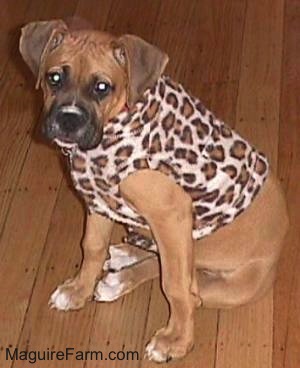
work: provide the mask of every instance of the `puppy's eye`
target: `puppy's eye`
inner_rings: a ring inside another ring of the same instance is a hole
[[[97,81],[94,87],[94,92],[100,97],[104,97],[110,92],[112,87],[111,86],[108,82],[102,81]]]
[[[47,80],[48,84],[52,87],[56,87],[61,86],[61,85],[63,81],[63,73],[58,71],[54,71],[56,72],[51,72],[47,74]]]

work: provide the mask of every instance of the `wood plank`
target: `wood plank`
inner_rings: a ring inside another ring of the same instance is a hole
[[[300,366],[300,323],[299,314],[300,292],[300,278],[299,271],[300,253],[299,249],[300,237],[299,221],[300,195],[300,155],[299,146],[300,128],[299,123],[300,107],[299,103],[300,83],[300,53],[299,48],[300,36],[299,32],[300,12],[299,1],[287,0],[285,8],[285,29],[284,36],[285,42],[283,56],[282,79],[281,114],[279,136],[279,174],[287,197],[290,216],[290,230],[284,245],[279,267],[278,278],[275,288],[274,311],[274,343],[273,368],[292,368]]]
[[[186,82],[197,85],[194,80],[207,83],[238,81],[239,76],[241,57],[240,46],[242,41],[245,17],[246,1],[236,1],[226,0],[221,2],[217,0],[211,1],[204,1],[198,4],[194,11],[196,15],[188,24],[188,36],[183,44],[187,43],[188,47],[183,64],[183,75],[185,79],[185,71],[188,72],[189,78]],[[194,71],[196,74],[196,80],[194,77]]]
[[[105,27],[105,30],[117,36],[124,34],[135,34],[151,41],[157,25],[157,15],[162,2],[158,0],[146,0],[142,2],[138,0],[130,0],[126,1],[120,0],[112,1],[112,6],[108,21]]]
[[[228,368],[243,367],[272,367],[272,317],[273,313],[272,304],[272,292],[267,297],[255,304],[226,311],[220,311],[219,329],[217,346],[216,367]]]
[[[19,34],[19,29],[20,25],[24,19],[24,15],[29,7],[31,0],[16,0],[12,2],[3,1],[1,2],[0,17],[0,56],[1,54],[0,63],[0,83],[2,83],[2,80],[6,66],[11,57],[11,52],[15,47],[17,38]],[[15,10],[18,9],[18,11]]]
[[[0,124],[1,133],[0,138],[1,151],[0,160],[1,181],[0,186],[0,235],[3,230],[3,226],[5,222],[12,198],[16,190],[17,183],[20,172],[31,141],[31,137],[33,128],[34,115],[38,116],[40,112],[36,108],[36,99],[32,93],[27,93],[27,88],[24,87],[24,77],[17,73],[6,74],[3,83],[3,88],[6,92],[0,99],[5,98],[0,105],[2,118]]]
[[[209,104],[211,109],[215,115],[224,121],[232,127],[234,127],[236,118],[236,108],[238,91],[239,85],[239,81],[227,81],[223,82],[218,82],[210,84],[211,88],[211,100]]]
[[[153,36],[151,41],[167,53],[169,57],[169,62],[166,69],[166,74],[176,78],[179,75],[185,76],[181,71],[185,65],[189,52],[189,40],[192,36],[187,25],[194,25],[193,15],[196,2],[190,0],[188,8],[184,2],[176,0],[172,1],[168,0],[163,2],[162,1],[157,17],[156,27],[154,27]],[[182,84],[185,80],[181,80]]]
[[[85,26],[85,22],[90,28],[96,29],[100,29],[100,30],[104,29],[106,24],[107,24],[112,2],[111,0],[101,0],[101,2],[98,0],[91,0],[87,1],[79,0],[77,6],[75,13],[75,19],[77,19],[83,23],[83,27]]]
[[[283,0],[267,0],[263,2],[248,2],[243,48],[236,127],[239,132],[267,153],[275,170],[277,165],[277,152],[279,116],[280,79],[283,29]],[[216,367],[228,368],[241,367],[259,368],[272,366],[272,331],[273,325],[272,292],[258,303],[231,311],[221,311],[220,315]]]
[[[238,113],[236,126],[239,131],[261,149],[262,151],[267,153],[273,167],[276,171],[277,165],[277,155],[279,120],[279,109],[281,70],[281,64],[283,37],[283,18],[284,0],[266,0],[261,2],[252,2],[248,3],[244,37],[244,44],[242,58],[241,74],[238,104]]]
[[[65,313],[49,309],[48,303],[49,297],[55,288],[65,280],[73,276],[78,269],[81,261],[80,241],[82,236],[83,224],[83,206],[65,181],[60,190],[52,216],[46,243],[41,259],[33,291],[18,345],[20,350],[44,351],[48,348],[65,351],[69,347],[79,350],[86,350],[95,311],[95,303],[89,303],[82,311]],[[38,362],[39,367],[64,367],[67,362],[55,360],[51,361]],[[68,363],[74,367],[83,367],[84,362],[71,357]],[[23,367],[24,361],[15,361],[14,368]]]
[[[0,279],[5,281],[0,283],[0,291],[5,297],[0,299],[0,346],[16,345],[26,311],[30,300],[31,292],[46,237],[50,219],[57,194],[57,189],[60,185],[61,177],[58,168],[57,156],[47,148],[33,145],[30,150],[27,160],[20,178],[1,240]],[[10,366],[9,361],[1,362],[2,367]]]

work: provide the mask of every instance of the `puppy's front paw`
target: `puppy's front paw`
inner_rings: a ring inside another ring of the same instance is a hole
[[[49,303],[50,309],[55,308],[62,311],[75,310],[82,308],[87,300],[89,299],[90,293],[87,292],[86,288],[75,279],[70,279],[65,281],[62,285],[58,286],[51,296],[48,305]]]
[[[193,345],[193,340],[183,337],[183,331],[181,335],[175,334],[171,332],[166,328],[162,328],[155,334],[147,345],[145,351],[145,357],[149,359],[158,363],[168,362],[173,359],[179,359],[183,357],[192,349]]]

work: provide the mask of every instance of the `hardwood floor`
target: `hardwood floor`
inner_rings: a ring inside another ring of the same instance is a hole
[[[256,304],[228,311],[214,310],[199,310],[196,319],[196,341],[194,350],[182,361],[170,363],[171,367],[240,368],[296,368],[300,366],[300,230],[299,226],[300,192],[300,105],[299,101],[300,89],[300,0],[83,0],[1,0],[0,15],[0,174],[0,367],[70,367],[74,368],[115,367],[148,368],[156,365],[142,358],[145,345],[155,330],[167,321],[168,307],[160,290],[158,281],[150,282],[113,304],[90,303],[80,312],[62,313],[48,309],[48,296],[58,284],[75,273],[81,261],[80,241],[82,236],[84,213],[82,205],[73,192],[58,151],[37,141],[42,103],[41,96],[34,91],[34,80],[18,53],[19,26],[32,20],[70,17],[74,15],[87,20],[92,26],[118,34],[135,33],[158,45],[170,55],[167,73],[184,84],[209,107],[251,141],[267,153],[282,182],[287,197],[291,219],[291,229],[283,251],[274,292]],[[41,361],[33,365],[20,360],[12,361],[4,359],[6,347],[17,347],[21,350],[65,350],[67,346],[80,350],[101,350],[105,356],[111,351],[138,351],[141,359],[130,361],[107,360],[103,362],[70,358],[68,362],[55,360]],[[119,238],[121,229],[114,234],[115,241]]]

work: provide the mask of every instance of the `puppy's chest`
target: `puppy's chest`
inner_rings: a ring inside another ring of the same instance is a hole
[[[124,146],[117,143],[113,144],[114,140],[119,141],[112,136],[108,141],[112,144],[109,149],[109,153],[104,149],[95,151],[87,155],[77,152],[70,157],[71,169],[71,176],[76,189],[84,199],[90,212],[95,212],[111,218],[112,220],[125,223],[129,225],[146,226],[146,222],[122,197],[120,193],[119,186],[120,182],[131,173],[142,168],[147,168],[145,163],[147,159],[141,158],[135,152],[137,142],[135,140],[135,145],[129,145],[128,143]]]

